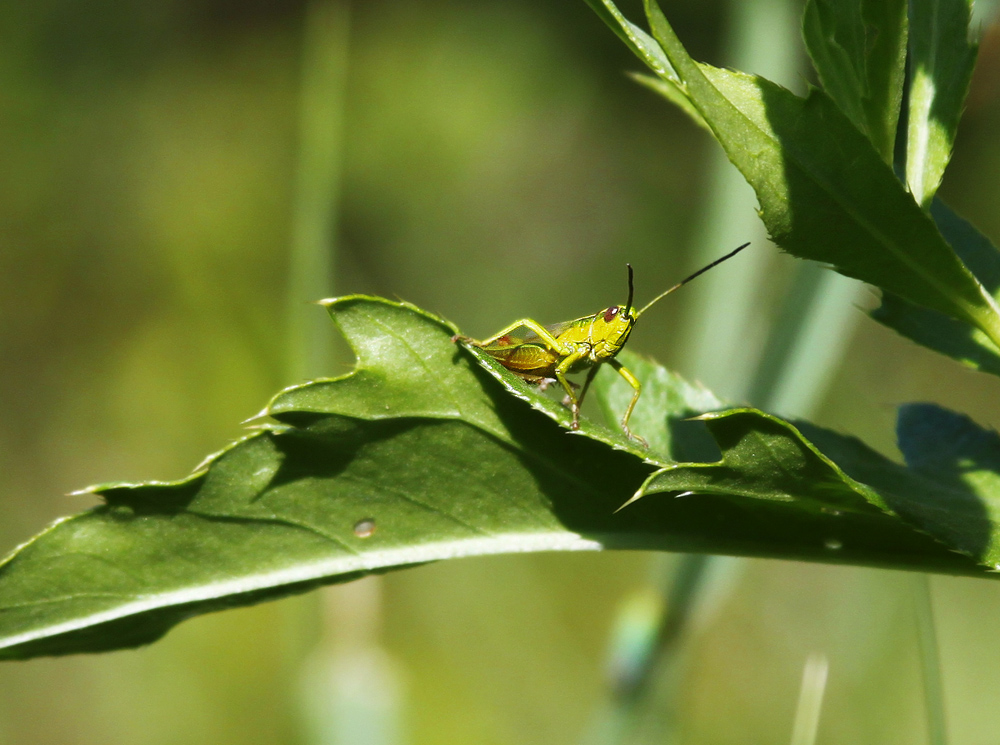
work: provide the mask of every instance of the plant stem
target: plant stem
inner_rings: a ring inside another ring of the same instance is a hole
[[[771,263],[765,232],[755,213],[756,198],[752,189],[719,149],[714,149],[710,169],[710,186],[695,265],[717,257],[721,248],[752,240],[758,248],[743,252],[740,267],[721,267],[708,275],[694,294],[694,319],[685,330],[680,356],[685,375],[705,382],[712,390],[734,400],[747,399],[751,381],[764,381],[754,369],[761,359],[747,348],[767,335],[754,309]],[[670,578],[652,585],[651,592],[661,593],[662,609],[657,619],[660,628],[646,631],[655,642],[635,651],[632,678],[625,688],[617,687],[613,703],[589,741],[604,743],[669,743],[677,740],[680,689],[687,666],[686,650],[691,646],[693,609],[710,593],[730,584],[721,578],[732,575],[744,562],[720,557],[695,555],[683,557],[671,574],[663,557],[654,558],[653,574]],[[793,80],[798,69],[796,11],[788,0],[765,0],[754,4],[732,0],[730,12],[733,58],[723,61],[743,69],[751,69],[779,80]],[[814,336],[830,332],[814,323],[806,332],[792,326],[805,324],[805,313],[786,314],[787,326],[779,331],[796,340],[787,350],[787,359],[771,359],[768,397],[788,383],[791,359],[799,345],[815,343]],[[827,377],[818,376],[810,399],[801,395],[797,399],[804,408],[821,399]],[[617,638],[612,647],[621,649],[625,641]],[[836,359],[823,359],[823,366],[833,365]]]
[[[299,121],[299,153],[297,161],[288,293],[289,382],[331,374],[333,332],[328,317],[310,303],[332,294],[343,141],[343,116],[348,62],[349,6],[346,0],[313,0],[307,7],[304,32]]]
[[[919,650],[922,668],[928,732],[928,742],[932,745],[946,745],[947,739],[941,664],[933,613],[930,579],[930,575],[921,573],[914,576],[914,594]]]

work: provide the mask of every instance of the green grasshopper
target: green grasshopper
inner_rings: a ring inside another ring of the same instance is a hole
[[[641,392],[641,382],[615,358],[625,345],[636,322],[643,313],[660,300],[710,269],[732,257],[750,244],[745,243],[733,251],[709,264],[662,293],[636,313],[633,306],[633,269],[628,263],[628,298],[625,306],[612,306],[600,312],[563,323],[544,326],[529,318],[518,320],[483,341],[460,335],[453,336],[452,341],[462,341],[485,351],[505,368],[527,382],[545,387],[555,379],[566,392],[565,402],[574,414],[570,429],[579,429],[580,407],[588,389],[601,364],[609,363],[629,384],[635,391],[620,424],[628,437],[646,443],[643,439],[630,431],[628,424]],[[589,368],[588,374],[579,395],[574,392],[579,386],[567,380],[565,376]],[[522,337],[511,335],[521,327],[531,333]]]

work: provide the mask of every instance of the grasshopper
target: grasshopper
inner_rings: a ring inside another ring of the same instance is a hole
[[[579,429],[580,407],[588,389],[601,364],[608,363],[633,387],[634,394],[620,423],[627,436],[646,444],[644,440],[630,431],[628,424],[641,392],[641,382],[615,358],[625,345],[636,322],[643,313],[660,300],[710,269],[732,257],[750,244],[746,243],[726,255],[712,262],[662,293],[637,312],[633,308],[633,269],[628,263],[628,298],[625,306],[611,306],[597,313],[559,324],[543,326],[531,318],[519,319],[485,340],[480,341],[461,335],[453,336],[452,342],[461,341],[485,351],[505,368],[527,382],[545,387],[555,379],[566,392],[565,404],[572,410],[571,430]],[[590,368],[579,395],[575,391],[579,386],[567,380],[566,375]],[[513,332],[523,328],[531,333],[514,337]]]

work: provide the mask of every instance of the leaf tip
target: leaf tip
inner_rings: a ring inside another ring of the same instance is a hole
[[[624,509],[644,496],[644,489],[645,483],[630,498],[615,510],[613,514],[616,514]]]
[[[270,417],[271,415],[271,406],[270,403],[256,414],[242,421],[240,425],[247,426],[258,426],[258,420]]]

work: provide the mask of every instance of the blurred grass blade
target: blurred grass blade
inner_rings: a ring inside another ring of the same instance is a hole
[[[401,745],[407,742],[404,713],[407,691],[402,667],[379,642],[382,632],[382,578],[373,576],[349,584],[325,588],[321,598],[324,615],[322,634],[303,665],[301,684],[301,709],[305,726],[304,745]]]
[[[584,742],[593,745],[621,745],[637,743],[661,743],[665,745],[681,742],[684,682],[694,649],[692,636],[705,622],[706,606],[711,604],[713,589],[728,589],[731,583],[724,578],[740,561],[706,554],[687,554],[678,558],[658,556],[652,567],[654,576],[644,589],[632,595],[622,606],[613,636],[610,677],[611,700],[609,706]]]
[[[440,559],[483,554],[548,550],[641,549],[767,556],[891,566],[987,577],[978,561],[996,561],[993,523],[980,512],[995,496],[969,484],[939,481],[906,471],[855,442],[812,428],[807,439],[789,424],[750,409],[714,414],[705,423],[686,421],[713,400],[708,393],[642,368],[633,354],[621,358],[652,380],[641,432],[670,452],[646,451],[620,433],[587,421],[571,436],[569,411],[494,364],[451,342],[455,327],[406,304],[356,295],[327,302],[330,313],[359,357],[351,375],[294,387],[278,395],[268,409],[280,424],[264,428],[209,459],[201,469],[182,481],[93,486],[106,504],[64,519],[22,546],[0,564],[0,657],[14,658],[116,649],[150,642],[191,615],[267,600],[364,575]],[[644,491],[698,492],[682,499],[649,496],[619,510],[656,466],[666,467],[645,484]],[[671,465],[670,453],[719,458],[723,461]],[[617,383],[596,388],[594,396],[617,395]],[[862,472],[856,481],[833,461]]]
[[[922,212],[869,142],[822,92],[813,90],[805,100],[761,78],[699,64],[690,58],[655,2],[647,0],[646,6],[653,33],[679,77],[679,83],[734,163],[757,192],[763,219],[774,242],[798,257],[830,263],[840,272],[898,294],[912,302],[977,326],[1000,348],[1000,310],[943,239],[928,216]],[[611,0],[602,0],[605,7],[613,7]]]
[[[791,740],[791,745],[815,745],[829,667],[828,657],[820,653],[813,653],[808,656],[804,669]]]
[[[983,332],[936,311],[915,305],[892,293],[883,293],[880,306],[871,313],[874,319],[916,342],[980,371],[1000,376],[1000,353]],[[932,201],[930,212],[943,235],[985,288],[995,297],[1000,298],[1000,254],[987,237],[953,211],[938,198]]]
[[[314,0],[308,4],[305,19],[299,117],[299,151],[296,163],[295,199],[293,213],[288,300],[289,380],[300,380],[327,374],[332,361],[332,342],[328,327],[309,303],[332,294],[343,141],[343,118],[346,91],[350,21],[348,3],[341,0]]]
[[[935,194],[951,156],[955,136],[969,86],[978,51],[977,45],[968,39],[972,0],[911,0],[910,63],[906,157],[906,182],[917,203],[926,208]]]
[[[801,263],[794,281],[770,330],[768,341],[748,389],[748,399],[762,408],[783,416],[808,417],[822,401],[861,314],[855,306],[861,284],[814,263]]]
[[[929,745],[947,745],[947,737],[944,695],[939,645],[934,618],[930,579],[929,575],[919,574],[913,576],[914,597],[924,693],[924,706],[927,719]]]
[[[907,33],[907,0],[808,0],[803,19],[803,34],[809,54],[825,91],[856,126],[867,135],[873,146],[887,164],[892,164],[897,123],[899,118],[905,68]]]
[[[709,190],[704,199],[691,265],[706,265],[718,255],[719,247],[751,240],[755,247],[736,266],[715,271],[693,286],[687,298],[687,321],[678,331],[678,358],[688,376],[706,383],[732,400],[749,400],[760,407],[767,403],[747,393],[762,358],[774,363],[773,387],[785,384],[786,358],[763,351],[763,345],[754,342],[801,326],[803,313],[788,314],[780,332],[773,328],[765,334],[769,319],[759,311],[763,288],[774,269],[775,257],[755,209],[756,199],[752,189],[719,148],[711,151],[707,171]],[[652,575],[643,595],[660,598],[658,617],[646,619],[657,626],[645,628],[647,644],[634,644],[635,629],[629,626],[616,630],[612,648],[626,651],[612,661],[626,673],[612,681],[609,699],[601,720],[593,730],[600,745],[681,742],[684,694],[692,667],[698,631],[705,626],[711,613],[736,585],[736,578],[747,565],[744,560],[699,553],[677,557],[661,554],[650,557]],[[753,3],[734,1],[726,3],[725,36],[726,62],[735,68],[756,70],[779,80],[796,80],[800,65],[799,24],[800,6],[792,0],[761,0]],[[681,107],[700,127],[712,132],[682,90],[673,82],[651,75],[632,76]],[[812,395],[821,399],[824,388],[808,376],[800,376]],[[671,453],[674,460],[709,460],[707,455],[685,456],[681,453]],[[614,409],[605,409],[606,421],[613,427],[617,418]],[[792,332],[790,336],[800,340],[809,336],[808,330],[802,335]],[[831,334],[828,326],[823,329],[824,338]]]

